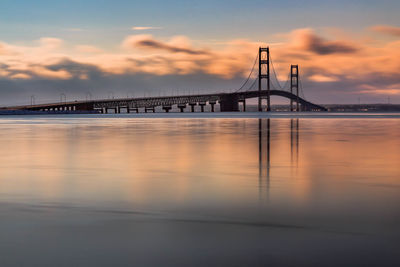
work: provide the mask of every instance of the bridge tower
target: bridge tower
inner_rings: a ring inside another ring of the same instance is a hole
[[[291,78],[290,85],[290,91],[293,95],[293,91],[296,90],[296,94],[297,98],[296,103],[296,111],[299,112],[299,71],[298,65],[291,65],[291,69],[290,80]],[[290,110],[293,111],[294,111],[293,106],[293,99],[291,99],[290,102]]]
[[[259,87],[258,106],[258,111],[261,112],[262,110],[262,99],[261,95],[262,87],[262,79],[267,79],[267,111],[271,111],[270,104],[270,63],[269,65],[270,59],[270,52],[269,47],[263,48],[264,47],[259,47],[259,56],[258,60],[259,64],[259,74],[258,79],[259,84],[258,89]],[[266,65],[266,73],[263,73],[263,68],[262,70],[263,65]]]

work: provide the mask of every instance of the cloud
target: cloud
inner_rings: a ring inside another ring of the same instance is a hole
[[[400,37],[400,27],[396,27],[387,25],[378,25],[371,27],[370,30],[381,33],[388,34],[393,36]]]
[[[6,43],[0,41],[0,56],[8,56],[17,54],[17,50],[12,46]]]
[[[358,87],[362,89],[358,91],[358,93],[367,94],[386,95],[400,95],[400,83],[396,83],[398,84],[393,84],[385,86],[379,86],[379,87],[368,84],[363,84]]]
[[[48,66],[43,66],[37,65],[39,66],[33,66],[30,68],[30,72],[35,75],[43,78],[52,79],[68,79],[72,78],[72,75],[66,70],[52,70],[47,67]]]
[[[3,55],[8,53],[8,50],[6,45],[0,42],[0,55]]]
[[[94,46],[88,45],[79,45],[75,46],[75,48],[78,52],[85,53],[102,53],[103,51],[103,50]]]
[[[123,43],[123,47],[128,48],[135,48],[151,50],[163,50],[168,52],[177,53],[182,53],[194,55],[204,55],[209,54],[209,51],[204,50],[194,49],[191,45],[189,39],[183,36],[178,36],[174,37],[168,42],[164,42],[156,39],[151,35],[133,35],[126,38]]]
[[[300,49],[304,49],[313,53],[321,55],[338,54],[346,54],[358,52],[359,48],[347,41],[328,41],[317,35],[315,33],[312,29],[301,29],[293,32],[293,37],[297,43]]]
[[[334,82],[339,80],[335,77],[326,76],[324,75],[315,74],[310,76],[309,75],[308,79],[313,81],[320,82]]]
[[[137,31],[152,30],[158,30],[163,29],[162,27],[158,27],[146,26],[135,26],[130,29]]]
[[[13,79],[28,79],[32,78],[30,75],[22,73],[17,73],[19,74],[15,74],[10,77]]]
[[[63,40],[56,38],[49,37],[39,38],[39,42],[43,48],[55,50],[54,49],[60,48],[63,44]]]
[[[0,90],[6,90],[6,86],[13,88],[10,83],[26,88],[39,88],[41,84],[65,88],[72,91],[87,88],[116,88],[121,91],[129,87],[139,91],[145,88],[171,88],[179,85],[187,87],[208,88],[218,90],[233,90],[239,88],[243,79],[247,77],[253,65],[260,43],[244,39],[224,40],[222,44],[206,47],[196,45],[197,41],[192,40],[185,36],[174,36],[166,39],[157,38],[152,35],[130,35],[121,42],[122,49],[112,51],[100,49],[89,44],[72,46],[57,38],[42,38],[33,46],[15,45],[0,41]],[[302,83],[306,95],[313,101],[322,103],[344,101],[351,98],[353,94],[364,94],[372,98],[391,93],[393,102],[396,96],[400,99],[399,85],[400,81],[400,40],[386,41],[372,44],[364,38],[357,39],[338,37],[333,33],[324,31],[322,36],[310,29],[298,29],[288,33],[282,33],[271,48],[271,54],[278,77],[283,85],[290,70],[290,64],[299,64]],[[8,81],[7,85],[1,86],[2,81]],[[189,79],[196,79],[192,86]],[[252,79],[258,74],[255,70]],[[153,79],[159,82],[152,83]]]

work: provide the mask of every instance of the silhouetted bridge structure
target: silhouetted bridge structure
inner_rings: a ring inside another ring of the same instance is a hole
[[[272,66],[274,72],[278,89],[271,83],[270,66],[271,59],[269,53],[269,48],[260,48],[257,57],[249,76],[240,89],[234,92],[224,93],[214,93],[191,95],[170,96],[156,97],[128,98],[76,101],[71,102],[63,101],[56,103],[18,106],[0,108],[10,110],[23,110],[49,112],[60,112],[71,111],[107,113],[112,110],[116,113],[126,112],[128,113],[133,112],[148,111],[155,112],[155,107],[160,107],[168,113],[175,104],[183,113],[188,106],[191,112],[195,112],[195,106],[199,105],[203,113],[206,105],[210,105],[213,113],[215,110],[215,105],[219,104],[221,112],[232,112],[239,111],[239,103],[243,103],[243,111],[246,111],[246,100],[252,98],[258,98],[258,111],[263,111],[262,104],[262,99],[267,101],[266,111],[271,111],[270,96],[279,96],[284,97],[290,100],[291,111],[326,111],[326,108],[308,101],[304,97],[300,97],[299,92],[300,84],[298,65],[291,65],[291,69],[288,81],[284,87],[281,87],[276,75],[273,65]],[[253,83],[250,82],[257,62],[258,62],[258,74]],[[287,84],[288,86],[290,81],[290,90],[285,90]],[[263,81],[266,81],[266,89],[263,89],[264,86]],[[258,88],[255,87],[258,80]]]

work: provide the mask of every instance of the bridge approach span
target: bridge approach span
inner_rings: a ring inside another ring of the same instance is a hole
[[[227,93],[204,94],[192,95],[173,96],[153,97],[132,98],[110,99],[65,102],[31,105],[4,107],[0,109],[13,110],[51,111],[66,111],[70,110],[85,111],[104,113],[113,108],[116,112],[120,112],[120,108],[125,108],[128,112],[134,110],[137,112],[140,108],[154,111],[154,107],[162,107],[165,111],[169,111],[173,105],[177,105],[182,111],[188,105],[192,107],[193,112],[195,106],[199,104],[204,112],[204,107],[208,102],[214,112],[214,105],[219,103],[222,112],[230,112],[239,111],[239,102],[246,103],[246,99],[259,97],[259,91],[245,91],[247,92]],[[303,110],[313,110],[326,111],[326,108],[312,103],[289,92],[280,90],[271,90],[269,95],[275,95],[284,97],[293,100],[294,102],[298,101]],[[261,93],[261,97],[268,97],[268,91],[264,89]]]

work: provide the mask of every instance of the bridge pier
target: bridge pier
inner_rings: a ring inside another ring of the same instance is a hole
[[[243,99],[238,102],[241,102],[243,105],[243,112],[246,112],[246,99]]]
[[[235,94],[227,94],[221,96],[220,104],[221,112],[235,112],[239,111],[239,100],[237,95]]]
[[[214,107],[216,103],[216,101],[209,101],[209,103],[211,107],[211,112],[215,112],[215,108]]]
[[[184,112],[185,107],[186,109],[186,104],[178,104],[178,108],[180,109],[180,112]]]
[[[170,106],[164,106],[162,107],[164,111],[165,109],[166,114],[167,113],[173,108]]]
[[[195,105],[196,107],[197,103],[189,103],[189,104],[191,107],[191,112],[195,112]]]
[[[204,102],[200,102],[199,104],[201,108],[201,112],[204,112],[204,108],[206,105],[206,103]]]

